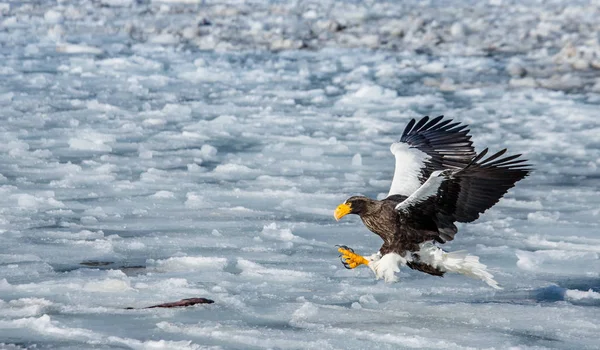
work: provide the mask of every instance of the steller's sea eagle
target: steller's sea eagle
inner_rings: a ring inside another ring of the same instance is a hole
[[[390,148],[396,160],[394,176],[388,196],[382,200],[376,200],[361,196],[352,196],[337,207],[334,213],[335,219],[339,220],[347,214],[358,214],[368,229],[382,238],[384,243],[378,252],[368,257],[360,256],[346,246],[339,247],[342,262],[347,269],[364,264],[370,267],[378,279],[383,278],[388,282],[398,281],[395,275],[401,265],[433,275],[443,276],[445,272],[455,272],[481,279],[494,288],[499,288],[493,277],[479,261],[478,257],[461,252],[445,252],[436,245],[453,240],[457,230],[455,222],[472,222],[493,205],[511,188],[530,173],[531,167],[520,154],[505,156],[506,149],[487,157],[487,149],[478,154],[474,150],[467,126],[441,117],[430,119],[425,117],[418,121],[410,120],[399,141],[392,144]]]

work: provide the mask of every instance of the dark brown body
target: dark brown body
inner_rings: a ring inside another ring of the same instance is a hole
[[[395,195],[380,201],[367,198],[368,197],[360,197],[364,202],[364,206],[358,214],[366,227],[371,231],[381,237],[384,242],[379,251],[382,256],[393,252],[404,256],[408,252],[412,252],[413,261],[406,263],[409,268],[437,276],[443,276],[444,272],[432,266],[419,262],[419,257],[417,252],[419,249],[419,239],[422,243],[422,237],[423,231],[416,232],[412,232],[411,225],[406,225],[405,220],[394,207],[406,198],[405,196]]]

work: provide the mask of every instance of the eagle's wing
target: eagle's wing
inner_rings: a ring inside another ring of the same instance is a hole
[[[451,119],[443,120],[443,115],[430,120],[427,116],[417,122],[413,118],[407,125],[399,141],[392,144],[389,148],[395,157],[395,170],[390,190],[388,196],[397,195],[409,196],[421,186],[430,176],[434,171],[448,169],[456,169],[465,168],[476,154],[472,145],[471,137],[466,125],[461,125],[457,122],[453,123]]]
[[[531,166],[527,164],[525,159],[519,159],[521,154],[503,157],[506,149],[501,151],[482,160],[487,153],[487,149],[471,160],[467,166],[459,170],[452,169],[433,172],[424,184],[407,198],[395,206],[404,220],[411,227],[411,243],[419,243],[433,239],[441,243],[452,240],[457,230],[453,222],[470,222],[475,220],[484,212],[498,202],[501,197],[520,180],[527,176],[531,170]],[[432,230],[432,224],[435,224],[436,230]]]

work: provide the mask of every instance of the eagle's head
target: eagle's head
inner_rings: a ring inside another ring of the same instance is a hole
[[[335,211],[334,214],[335,219],[339,221],[343,217],[349,214],[354,214],[361,215],[367,212],[368,208],[372,201],[372,200],[366,197],[362,196],[352,196],[343,203],[338,206]]]

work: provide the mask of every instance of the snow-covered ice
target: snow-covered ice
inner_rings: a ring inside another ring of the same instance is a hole
[[[181,0],[79,0],[0,3],[0,136],[0,348],[15,349],[353,349],[442,348],[595,349],[600,345],[600,36],[600,4],[596,1],[522,1],[368,2],[329,0],[308,2]],[[381,244],[355,217],[337,223],[333,218],[334,207],[354,193],[380,198],[388,193],[395,161],[388,148],[411,118],[441,114],[471,125],[477,150],[508,148],[529,158],[537,169],[476,223],[463,225],[448,250],[466,250],[486,264],[504,290],[494,290],[483,283],[457,274],[439,278],[402,268],[397,285],[376,281],[369,268],[343,269],[335,245],[343,243],[368,256]],[[185,308],[125,310],[194,297],[212,298],[216,303]]]

